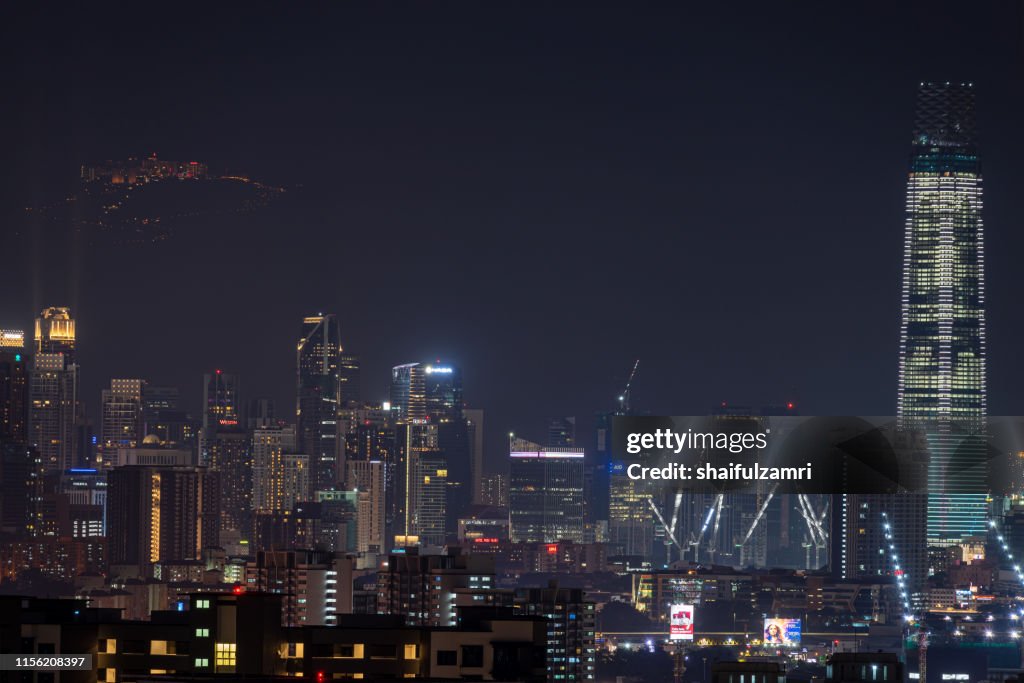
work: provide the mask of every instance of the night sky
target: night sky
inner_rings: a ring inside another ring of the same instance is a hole
[[[339,313],[347,349],[362,355],[364,399],[384,399],[391,364],[442,357],[464,367],[467,402],[486,411],[489,461],[497,465],[508,429],[541,440],[546,415],[579,415],[587,447],[592,413],[612,408],[635,358],[641,359],[633,407],[655,413],[700,414],[721,401],[756,405],[797,399],[802,414],[890,414],[895,410],[904,191],[916,83],[923,80],[975,82],[985,179],[990,413],[1024,414],[1021,299],[1024,246],[1024,48],[1020,2],[988,3],[704,3],[721,9],[695,8],[693,3],[334,3],[308,7],[244,4],[157,15],[149,8],[3,11],[0,128],[4,164],[0,195],[0,327],[25,327],[44,305],[71,305],[78,322],[86,401],[95,420],[100,389],[113,375],[180,385],[189,408],[198,409],[201,373],[216,367],[241,373],[244,396],[272,395],[286,412],[294,403],[294,351],[302,315],[320,310]],[[23,209],[76,191],[79,165],[157,152],[162,158],[205,161],[213,172],[239,172],[288,189],[282,198],[257,211],[182,220],[169,240],[140,245],[101,244],[66,223],[38,221]]]

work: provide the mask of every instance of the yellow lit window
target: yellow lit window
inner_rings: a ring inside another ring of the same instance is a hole
[[[234,667],[236,664],[236,643],[215,643],[215,664],[217,668],[226,667]]]
[[[409,659],[418,659],[418,644],[404,644],[404,658],[408,660]]]
[[[151,640],[150,654],[155,655],[161,655],[174,654],[174,649],[173,645],[169,645],[168,641],[164,640]]]

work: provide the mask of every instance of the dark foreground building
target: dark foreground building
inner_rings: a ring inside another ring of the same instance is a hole
[[[338,626],[283,627],[280,622],[281,596],[265,593],[213,594],[194,593],[177,611],[153,612],[151,622],[121,620],[118,610],[87,608],[84,601],[0,596],[0,654],[89,654],[94,662],[91,671],[60,671],[60,683],[202,680],[287,680],[299,676],[308,681],[356,678],[381,681],[408,678],[440,680],[474,679],[540,683],[546,680],[545,655],[546,626],[542,619],[497,613],[463,620],[460,629],[428,629],[403,626],[400,617],[368,615],[346,615]],[[59,680],[56,676],[29,674],[24,680]]]

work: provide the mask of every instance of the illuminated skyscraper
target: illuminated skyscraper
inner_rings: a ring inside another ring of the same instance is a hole
[[[219,486],[216,473],[202,467],[187,467],[124,466],[113,469],[108,473],[107,516],[109,527],[109,555],[112,572],[128,576],[150,576],[153,563],[161,561],[199,559],[203,548],[219,546]]]
[[[437,426],[437,447],[444,455],[446,477],[445,532],[453,537],[456,532],[459,518],[463,516],[473,499],[472,483],[474,475],[473,454],[474,445],[470,440],[470,427],[464,408],[461,368],[439,360],[432,363],[409,363],[392,368],[391,407],[398,420],[408,422],[427,421]],[[430,482],[437,483],[435,476]]]
[[[115,452],[118,447],[136,447],[145,435],[139,433],[142,428],[142,414],[144,379],[112,379],[110,388],[103,390],[101,395],[102,417],[100,441],[104,451]]]
[[[21,342],[24,336],[21,331],[0,330],[0,439],[26,444],[28,439],[28,407],[29,359]]]
[[[391,401],[392,408],[400,419],[421,419],[429,417],[436,421],[443,417],[454,419],[463,417],[463,394],[461,369],[448,363],[438,362],[434,363],[409,363],[392,368]]]
[[[254,429],[252,443],[253,483],[252,504],[253,510],[258,513],[290,513],[296,503],[305,499],[309,489],[309,455],[295,453],[296,434],[293,426],[283,427],[272,426]]]
[[[35,322],[36,353],[62,353],[69,364],[74,364],[76,360],[76,342],[75,321],[71,317],[69,307],[53,307],[43,310]]]
[[[339,384],[340,400],[342,405],[358,403],[361,399],[361,365],[359,357],[351,354],[341,353],[339,357]]]
[[[509,496],[511,541],[516,542],[554,542],[569,540],[579,543],[584,542],[584,450],[579,448],[545,448],[523,439],[515,438],[510,447],[510,475]]]
[[[248,431],[241,426],[230,428],[226,427],[218,429],[216,436],[208,443],[209,455],[208,465],[211,470],[219,473],[220,495],[220,530],[221,540],[223,544],[236,543],[251,538],[253,529],[252,516],[253,467],[251,455],[251,443]]]
[[[30,441],[37,447],[42,468],[47,471],[61,471],[83,464],[76,462],[78,451],[76,423],[79,413],[79,377],[76,355],[75,321],[71,317],[69,309],[61,307],[44,309],[35,323],[35,356],[30,385]]]
[[[382,553],[386,545],[385,534],[385,473],[384,463],[379,460],[354,460],[347,463],[347,487],[358,492],[357,526],[358,532],[357,551],[362,552]]]
[[[296,421],[298,449],[309,456],[310,469],[309,476],[310,485],[309,500],[313,499],[313,490],[334,490],[342,475],[338,470],[338,440],[337,417],[341,387],[340,381],[342,348],[340,340],[340,328],[336,317],[332,314],[304,317],[297,349],[297,394]]]
[[[408,422],[400,422],[397,427],[396,474],[394,488],[388,491],[392,498],[388,512],[392,522],[393,538],[395,546],[416,545],[440,545],[445,542],[447,503],[448,466],[444,452],[439,447],[439,425],[422,419]]]
[[[36,484],[42,482],[35,470],[36,461],[35,452],[28,447],[29,385],[29,359],[23,347],[24,334],[20,331],[0,330],[0,534],[23,535],[28,531],[32,523],[30,513],[33,509],[30,504],[38,495]]]
[[[200,436],[200,463],[205,464],[209,461],[209,445],[216,436],[218,429],[225,428],[232,430],[240,425],[240,408],[239,381],[237,375],[217,369],[213,373],[204,375],[203,386],[204,391],[202,409],[203,413]]]
[[[929,543],[939,545],[958,542],[962,537],[985,532],[986,513],[984,450],[979,442],[965,442],[962,435],[981,432],[986,414],[985,307],[981,169],[976,145],[974,89],[970,83],[922,83],[919,88],[907,190],[899,372],[898,417],[901,428],[922,428],[927,434],[930,453],[927,530]]]

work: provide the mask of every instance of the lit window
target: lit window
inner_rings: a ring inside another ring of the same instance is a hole
[[[215,664],[218,669],[225,667],[233,668],[236,664],[236,643],[215,643]]]
[[[196,602],[196,609],[210,609],[210,599],[198,599]]]
[[[208,658],[195,658],[195,668],[202,668],[209,667],[209,662]]]
[[[208,628],[195,628],[195,637],[209,637],[210,633]]]
[[[405,644],[404,649],[404,659],[418,659],[418,644]]]

